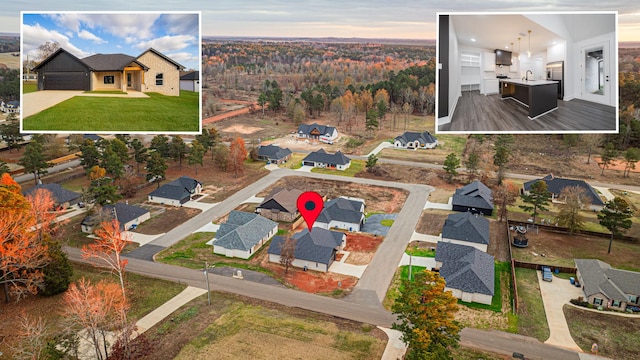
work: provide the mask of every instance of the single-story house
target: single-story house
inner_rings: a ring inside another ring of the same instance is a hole
[[[120,230],[123,231],[134,229],[142,223],[150,219],[150,214],[149,210],[141,207],[124,203],[117,203],[114,205],[105,205],[102,209],[102,213],[94,216],[86,217],[81,221],[81,228],[84,233],[92,233],[97,225],[101,222],[116,219],[120,224]]]
[[[398,148],[411,149],[431,149],[436,147],[438,143],[437,139],[431,134],[427,131],[422,133],[416,132],[406,132],[401,135],[396,137],[394,141],[394,147]]]
[[[151,47],[136,57],[124,54],[96,54],[80,59],[61,47],[44,60],[32,70],[38,74],[38,90],[82,90],[89,91],[110,90],[150,92],[155,92],[170,96],[179,96],[180,86],[180,72],[185,67]]]
[[[445,290],[450,290],[456,298],[466,302],[475,302],[490,305],[494,294],[495,280],[495,276],[494,257],[471,246],[442,242],[438,242],[436,248],[436,265],[439,270],[440,274],[446,281],[446,285]]]
[[[343,153],[339,151],[333,154],[328,153],[323,149],[313,152],[309,153],[302,161],[302,166],[311,166],[319,168],[324,168],[341,170],[345,170],[349,168],[351,164],[350,158],[346,157]]]
[[[354,232],[359,231],[365,220],[364,208],[365,210],[365,202],[363,199],[346,197],[339,197],[326,202],[322,211],[314,223],[314,227],[318,227],[326,229],[336,228]]]
[[[182,176],[182,177],[163,185],[148,194],[148,201],[167,205],[180,206],[188,201],[190,201],[194,195],[202,193],[202,185],[199,181],[187,176]]]
[[[338,137],[338,133],[336,128],[332,126],[322,125],[315,123],[311,124],[300,124],[297,133],[297,137],[302,138],[307,138],[311,139],[320,140],[324,142],[331,142]]]
[[[188,91],[199,92],[200,90],[200,86],[199,71],[189,71],[185,72],[180,72],[180,90],[184,90]]]
[[[452,211],[479,213],[487,216],[491,216],[494,206],[491,189],[479,181],[477,180],[461,188],[456,190],[452,198]]]
[[[489,221],[482,216],[468,212],[463,213],[458,213],[450,214],[445,221],[442,230],[442,241],[447,242],[476,247],[480,251],[486,252],[490,241],[489,228]]]
[[[6,102],[4,101],[0,101],[0,111],[4,112],[5,113],[20,113],[20,102],[17,100],[14,100]]]
[[[34,194],[35,190],[42,189],[49,191],[53,199],[55,208],[68,208],[68,207],[76,204],[81,201],[82,194],[63,188],[61,185],[54,183],[47,184],[40,184],[28,190],[24,191],[24,195],[27,196]]]
[[[327,230],[320,228],[313,228],[313,232],[306,229],[293,235],[292,238],[295,242],[294,261],[293,259],[292,266],[305,269],[327,272],[336,257],[337,252],[343,250],[346,245],[346,234],[340,232]],[[268,250],[269,260],[271,262],[279,263],[283,245],[286,240],[280,236],[274,236]]]
[[[228,257],[235,257],[247,259],[259,249],[260,247],[277,233],[278,224],[257,214],[232,210],[229,215],[226,223],[221,224],[214,238],[206,244],[213,245],[213,253],[224,255]]]
[[[640,272],[616,269],[611,267],[608,263],[595,259],[574,259],[577,270],[577,279],[582,286],[586,301],[591,304],[621,311],[625,311],[628,306],[640,306]]]
[[[258,158],[272,164],[280,164],[284,163],[290,159],[292,154],[291,150],[287,148],[282,148],[278,146],[274,145],[266,145],[258,147]]]
[[[547,189],[552,195],[552,200],[560,202],[564,200],[559,198],[564,189],[570,187],[578,187],[583,189],[586,196],[588,196],[591,202],[590,209],[596,211],[600,211],[604,206],[604,202],[593,187],[583,180],[572,179],[556,177],[551,173],[543,178],[525,182],[523,186],[523,191],[526,195],[529,193],[532,185],[539,181],[544,181],[547,185]]]
[[[265,197],[261,204],[254,211],[264,217],[276,221],[280,221],[293,222],[300,214],[297,207],[297,199],[303,192],[297,189],[290,189],[274,188],[269,195]]]

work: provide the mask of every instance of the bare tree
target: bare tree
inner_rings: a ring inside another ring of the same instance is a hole
[[[287,238],[281,245],[280,262],[285,268],[285,274],[287,274],[289,268],[292,264],[295,259],[296,240],[292,238]]]
[[[17,331],[16,335],[20,337],[19,346],[12,346],[13,354],[13,359],[23,360],[41,359],[45,348],[47,344],[47,339],[49,335],[48,328],[44,319],[40,316],[35,316],[28,314],[23,311],[19,318],[20,322]]]
[[[567,187],[563,189],[560,195],[560,200],[564,201],[560,205],[560,211],[558,217],[558,222],[560,225],[568,228],[570,233],[580,230],[584,227],[584,217],[580,214],[580,210],[589,207],[591,203],[590,199],[583,188],[576,186],[571,187]]]

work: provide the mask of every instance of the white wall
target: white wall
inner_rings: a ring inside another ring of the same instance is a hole
[[[449,18],[449,76],[449,119],[452,119],[458,99],[461,95],[461,81],[459,69],[460,69],[460,51],[458,47],[458,41],[451,15]]]
[[[609,75],[609,83],[608,87],[610,96],[603,98],[607,105],[615,106],[617,97],[618,85],[617,67],[618,65],[618,57],[616,37],[614,32],[613,32],[576,43],[569,49],[571,57],[569,61],[569,64],[565,63],[565,74],[571,74],[571,89],[573,97],[577,98],[582,97],[582,85],[581,80],[583,76],[581,66],[584,54],[579,53],[584,47],[595,47],[603,43],[608,45],[608,59],[607,63],[608,67],[605,71],[605,75]],[[565,94],[567,89],[565,86]]]

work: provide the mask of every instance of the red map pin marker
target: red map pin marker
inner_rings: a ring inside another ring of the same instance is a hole
[[[310,232],[312,228],[314,223],[323,209],[324,203],[321,195],[316,192],[308,191],[303,193],[298,197],[297,202],[297,207],[302,216],[306,223]]]

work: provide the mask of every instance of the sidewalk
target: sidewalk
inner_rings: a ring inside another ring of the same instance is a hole
[[[386,148],[393,148],[394,146],[390,142],[386,141],[385,141],[381,143],[374,149],[368,154],[365,156],[368,157],[372,155],[376,155],[381,151]]]
[[[384,360],[393,360],[402,359],[404,356],[407,348],[403,341],[400,339],[402,334],[400,331],[394,330],[378,326],[378,328],[386,333],[389,339],[384,352],[381,359]]]
[[[207,292],[205,289],[198,288],[189,286],[180,293],[141,319],[136,323],[137,329],[133,336],[133,338],[149,329],[182,306]]]

